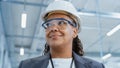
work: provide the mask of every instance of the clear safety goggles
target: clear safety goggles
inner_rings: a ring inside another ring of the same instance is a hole
[[[55,19],[50,19],[44,22],[42,25],[45,29],[48,29],[52,27],[57,25],[58,27],[62,29],[67,28],[65,27],[69,24],[74,27],[77,27],[77,24],[66,19],[62,18],[53,18]]]

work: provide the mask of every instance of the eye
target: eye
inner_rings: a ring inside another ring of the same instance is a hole
[[[68,23],[65,21],[60,21],[59,20],[58,25],[66,25]]]
[[[50,27],[52,25],[49,23],[44,24],[47,26],[45,27]]]

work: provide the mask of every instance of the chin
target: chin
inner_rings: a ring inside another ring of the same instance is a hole
[[[62,44],[56,43],[52,43],[49,45],[54,46],[60,46]]]
[[[58,41],[60,42],[52,42],[48,45],[53,46],[59,46],[63,45],[62,42]]]

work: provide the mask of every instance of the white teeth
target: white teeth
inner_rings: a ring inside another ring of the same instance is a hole
[[[58,36],[62,36],[60,35],[54,35],[50,36],[50,38]]]

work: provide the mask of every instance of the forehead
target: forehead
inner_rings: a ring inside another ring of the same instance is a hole
[[[47,17],[47,20],[55,18],[62,18],[66,19],[70,21],[72,21],[72,19],[68,16],[64,14],[60,13],[54,13],[50,15]]]

